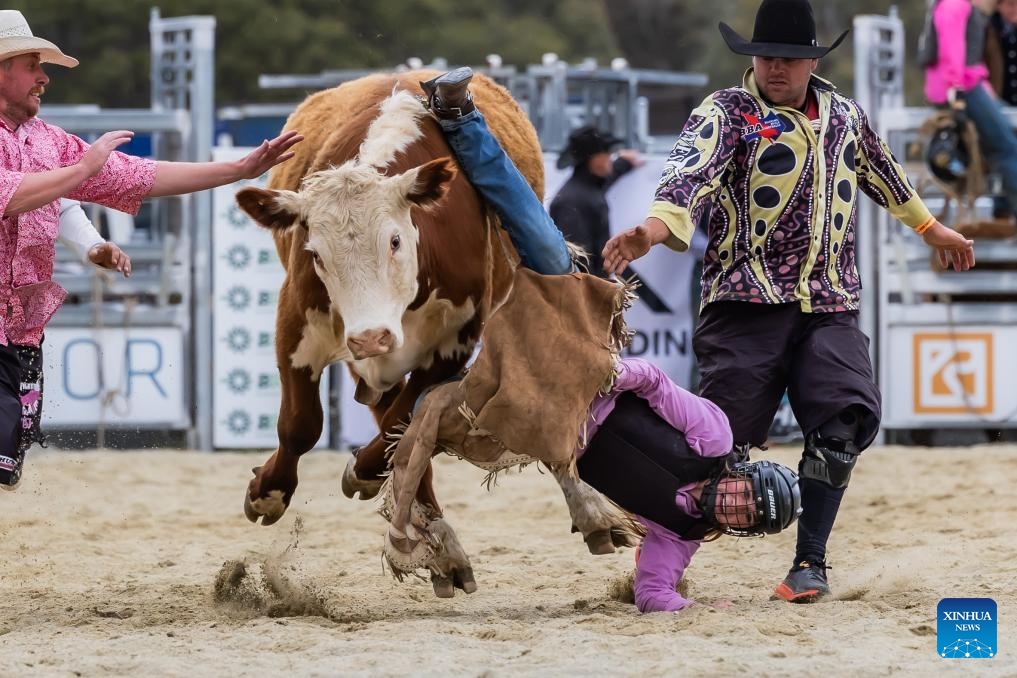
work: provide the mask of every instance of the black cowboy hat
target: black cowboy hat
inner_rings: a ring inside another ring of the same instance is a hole
[[[818,45],[813,10],[808,0],[763,0],[757,12],[752,39],[748,42],[726,24],[720,21],[719,29],[729,48],[735,53],[754,56],[797,59],[820,58],[837,47],[848,34],[847,29],[828,47]]]
[[[577,129],[570,134],[567,145],[556,162],[558,169],[584,164],[590,157],[599,153],[608,152],[625,141],[588,124]]]

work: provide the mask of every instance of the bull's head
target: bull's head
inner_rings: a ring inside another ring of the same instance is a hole
[[[307,229],[306,249],[334,307],[344,321],[346,343],[354,358],[359,360],[389,353],[403,344],[402,315],[418,294],[418,231],[411,217],[411,207],[432,208],[446,193],[456,171],[450,158],[442,157],[394,176],[384,176],[374,167],[352,161],[341,166],[313,173],[304,179],[299,192],[248,187],[238,191],[236,198],[241,208],[261,225],[274,231],[293,227]]]

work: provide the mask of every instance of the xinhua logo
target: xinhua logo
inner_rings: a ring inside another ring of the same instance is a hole
[[[993,658],[997,651],[997,606],[995,600],[988,598],[945,598],[940,601],[937,608],[937,632],[938,652],[942,658]]]

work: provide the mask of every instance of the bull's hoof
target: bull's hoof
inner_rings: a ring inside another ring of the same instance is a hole
[[[344,495],[348,498],[353,499],[359,493],[359,500],[368,500],[377,496],[383,484],[383,480],[379,479],[367,480],[359,478],[356,474],[355,467],[354,469],[356,458],[351,456],[341,478],[341,488]]]
[[[437,598],[450,598],[454,597],[454,592],[457,587],[469,595],[477,590],[477,585],[473,575],[472,568],[467,567],[462,569],[457,569],[452,572],[450,576],[441,575],[432,571],[431,576],[432,587]]]
[[[439,598],[454,598],[454,586],[451,579],[438,574],[432,573],[431,578],[434,594]]]
[[[612,535],[612,530],[606,529],[594,531],[584,537],[584,539],[591,554],[596,555],[603,555],[615,553],[615,545]]]
[[[641,536],[629,530],[618,527],[613,527],[610,530],[612,544],[616,547],[623,548],[633,548],[637,547],[641,544],[642,540]]]
[[[271,525],[278,521],[286,511],[287,506],[284,500],[284,493],[280,490],[272,490],[266,496],[251,500],[251,492],[254,481],[253,479],[245,492],[244,505],[244,512],[249,521],[256,524],[260,518],[263,526]],[[253,471],[257,474],[258,468]]]

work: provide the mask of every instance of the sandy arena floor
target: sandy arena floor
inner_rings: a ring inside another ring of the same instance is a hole
[[[312,676],[357,675],[492,676],[523,675],[868,676],[1017,675],[1017,565],[1012,558],[1017,540],[1017,445],[968,448],[879,448],[868,450],[857,468],[830,546],[835,599],[806,607],[768,599],[792,558],[793,533],[765,539],[723,539],[702,548],[686,576],[691,594],[704,603],[727,599],[735,606],[721,611],[706,605],[682,613],[641,615],[621,598],[634,564],[631,550],[594,558],[570,528],[567,510],[553,479],[534,467],[504,477],[491,493],[481,487],[482,470],[442,457],[437,465],[438,495],[472,560],[480,590],[448,600],[435,599],[428,581],[397,582],[382,570],[380,547],[384,524],[373,503],[345,500],[337,482],[348,455],[312,452],[303,460],[301,486],[287,515],[273,527],[252,526],[243,516],[242,498],[252,467],[268,453],[86,452],[33,451],[21,489],[0,495],[0,676]],[[992,597],[998,604],[998,655],[991,660],[946,660],[937,655],[936,606],[943,597]],[[798,452],[787,448],[769,456],[793,464]]]

